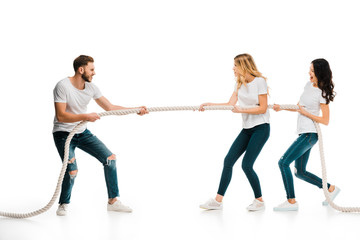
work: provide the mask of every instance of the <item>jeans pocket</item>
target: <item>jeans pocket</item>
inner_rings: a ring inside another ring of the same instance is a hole
[[[308,133],[310,134],[307,134],[307,136],[309,144],[313,146],[314,145],[315,145],[318,140],[317,134],[312,133]]]

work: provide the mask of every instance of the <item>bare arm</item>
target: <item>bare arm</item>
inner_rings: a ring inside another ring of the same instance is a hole
[[[121,107],[123,106],[114,105],[106,98],[103,96],[97,99],[95,99],[96,103],[102,108],[106,111],[121,110],[125,109],[129,109],[130,108]]]
[[[233,112],[238,113],[256,114],[262,114],[266,113],[268,105],[267,102],[267,94],[263,94],[258,96],[259,102],[259,106],[254,108],[246,109],[242,109],[238,106],[235,106]]]
[[[121,106],[112,104],[108,99],[103,96],[101,98],[95,99],[96,103],[102,108],[106,111],[120,110],[129,109],[136,109],[134,108],[128,108]],[[139,115],[143,115],[148,113],[148,112],[145,106],[141,106],[140,112]]]
[[[323,116],[317,116],[313,115],[308,112],[301,106],[299,106],[299,110],[297,110],[299,113],[309,118],[318,123],[325,124],[323,125],[328,125],[329,123],[330,113],[329,109],[329,105],[327,104],[322,104],[322,103],[320,104],[322,115]]]
[[[99,119],[101,118],[96,113],[82,114],[75,114],[67,112],[66,113],[66,108],[67,104],[65,103],[63,103],[55,102],[55,111],[56,117],[59,122],[69,123],[83,121],[88,121],[93,122]]]
[[[223,105],[228,105],[233,106],[237,103],[238,99],[237,92],[234,91],[232,95],[227,103],[204,103],[200,105],[199,111],[205,111],[204,106],[208,106]]]

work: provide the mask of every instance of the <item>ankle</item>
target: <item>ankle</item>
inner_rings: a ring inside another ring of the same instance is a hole
[[[262,197],[258,198],[255,199],[261,202],[264,202]]]
[[[222,202],[223,198],[223,196],[218,194],[217,195],[215,198],[216,201],[220,203]]]
[[[328,190],[330,193],[334,191],[335,190],[335,186],[334,185],[330,185],[330,188],[329,186]]]
[[[288,202],[291,204],[295,204],[296,202],[296,200],[294,199],[288,199]]]
[[[108,201],[109,204],[111,205],[117,201],[117,198],[110,198]]]

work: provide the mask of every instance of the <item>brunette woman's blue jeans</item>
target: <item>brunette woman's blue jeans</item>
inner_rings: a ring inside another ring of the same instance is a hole
[[[316,143],[318,140],[318,133],[304,133],[299,135],[299,136],[281,158],[278,163],[282,176],[287,196],[287,199],[291,199],[295,198],[295,194],[292,174],[290,168],[290,164],[295,160],[295,176],[299,178],[320,188],[322,188],[322,179],[311,173],[306,171],[306,167],[309,157],[311,149]],[[328,188],[331,186],[328,182]]]
[[[242,168],[246,175],[254,192],[255,198],[260,198],[262,195],[261,191],[260,182],[256,173],[253,168],[254,163],[267,140],[268,140],[270,133],[270,126],[267,122],[249,129],[243,129],[235,140],[230,149],[225,159],[221,178],[219,188],[217,194],[224,196],[228,186],[231,180],[233,167],[236,162],[241,155],[246,152],[243,158],[242,164]]]
[[[113,155],[111,151],[94,135],[90,131],[86,129],[83,133],[75,134],[71,141],[69,149],[69,161],[73,159],[75,160],[73,162],[68,164],[66,172],[63,179],[62,188],[59,201],[60,204],[66,203],[70,203],[71,194],[75,179],[76,174],[71,174],[72,171],[78,170],[75,157],[75,148],[79,148],[96,158],[100,161],[104,167],[104,171],[106,184],[108,193],[108,198],[114,198],[119,196],[119,195],[116,164],[116,160],[110,160],[109,157]],[[62,161],[64,157],[64,150],[65,142],[70,132],[64,132],[60,131],[53,133],[53,137],[58,151]]]

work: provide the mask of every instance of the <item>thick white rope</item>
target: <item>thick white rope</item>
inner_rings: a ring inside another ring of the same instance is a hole
[[[69,149],[70,143],[73,137],[76,133],[83,125],[87,123],[85,120],[76,126],[70,133],[67,138],[65,143],[63,164],[58,180],[55,191],[51,199],[47,205],[42,208],[32,212],[26,213],[16,213],[0,212],[0,216],[8,217],[13,218],[27,218],[36,216],[45,212],[50,209],[55,202],[60,192],[63,179],[68,165]],[[341,207],[337,205],[329,198],[329,194],[327,190],[327,182],[325,165],[325,161],[323,149],[323,144],[321,130],[318,123],[314,122],[318,133],[319,144],[320,154],[321,159],[322,171],[323,187],[325,196],[330,206],[337,210],[345,212],[360,212],[360,207]],[[171,107],[154,107],[146,109],[150,112],[169,111],[175,111],[198,110],[200,106],[175,106]],[[139,113],[141,109],[128,109],[124,110],[119,110],[103,112],[98,114],[101,117],[113,115],[126,115],[134,113]],[[232,110],[234,106],[206,106],[204,110]],[[280,105],[281,109],[298,109],[298,105]],[[273,105],[267,106],[272,110]]]

